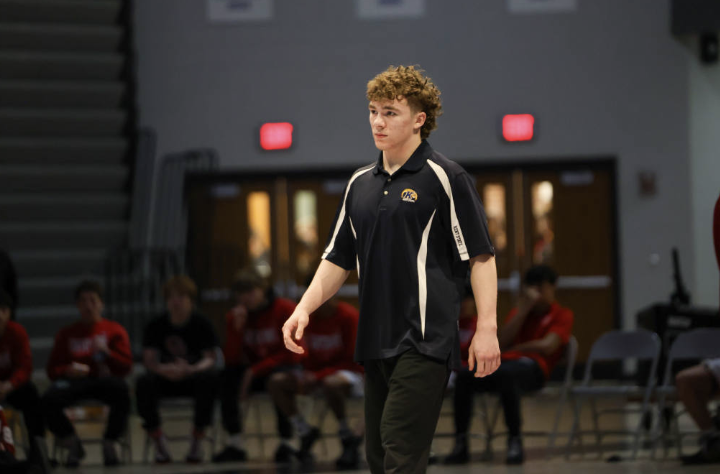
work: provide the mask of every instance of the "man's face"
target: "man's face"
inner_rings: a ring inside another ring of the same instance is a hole
[[[419,134],[426,117],[426,113],[414,111],[405,98],[398,100],[371,101],[369,105],[369,119],[376,147],[383,151],[390,151],[401,147],[417,134]]]
[[[81,292],[77,299],[76,305],[82,320],[88,323],[94,322],[101,319],[104,307],[102,300],[97,293],[90,291]]]
[[[184,293],[175,290],[169,291],[169,294],[166,303],[168,312],[177,319],[183,319],[189,316],[192,312],[193,306],[192,299]]]
[[[264,292],[262,288],[255,287],[253,289],[239,293],[238,292],[236,296],[238,304],[243,305],[249,311],[254,311],[260,307],[264,301],[265,297]]]
[[[0,333],[4,331],[5,327],[6,327],[11,315],[11,311],[9,308],[1,307],[0,308]]]

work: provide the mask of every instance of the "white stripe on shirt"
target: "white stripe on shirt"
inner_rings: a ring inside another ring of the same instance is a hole
[[[351,186],[355,179],[356,179],[363,174],[373,169],[377,164],[372,164],[374,165],[367,167],[369,168],[362,169],[355,173],[349,180],[345,194],[343,198],[343,202],[332,237],[330,242],[323,253],[322,258],[325,259],[329,253],[333,250],[335,243],[336,238],[339,231],[345,218],[346,210],[346,202]]]
[[[424,230],[417,258],[418,282],[418,293],[421,328],[422,335],[424,341],[425,331],[426,315],[427,293],[426,264],[427,251],[429,235],[432,223],[436,210],[434,210],[427,225]]]
[[[427,163],[436,174],[450,200],[450,210],[451,224],[453,236],[453,240],[455,241],[460,258],[464,261],[469,260],[469,255],[461,228],[457,216],[451,187],[449,179],[444,169],[434,162],[428,159]]]

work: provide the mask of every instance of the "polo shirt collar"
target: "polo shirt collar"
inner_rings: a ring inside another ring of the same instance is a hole
[[[420,145],[416,149],[408,160],[396,173],[401,171],[408,172],[418,172],[425,164],[425,163],[432,153],[433,149],[427,141],[423,139]],[[385,171],[383,165],[383,152],[380,151],[376,166],[373,170],[373,174],[377,175],[378,174]]]

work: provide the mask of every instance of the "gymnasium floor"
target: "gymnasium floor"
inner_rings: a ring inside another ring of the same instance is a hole
[[[670,474],[681,473],[706,474],[720,472],[720,465],[685,468],[676,460],[676,449],[670,449],[668,458],[663,458],[662,450],[658,451],[657,460],[651,460],[649,450],[642,450],[635,461],[627,460],[629,453],[621,438],[608,438],[603,445],[602,458],[594,447],[594,436],[585,436],[584,454],[576,449],[568,462],[564,456],[567,437],[561,435],[568,432],[571,421],[570,410],[566,407],[560,425],[559,448],[548,454],[546,437],[526,437],[525,442],[527,462],[523,465],[510,467],[503,464],[505,437],[497,438],[493,444],[494,459],[488,463],[481,460],[484,441],[476,438],[472,446],[473,462],[467,466],[452,467],[437,465],[430,466],[428,473],[460,473],[597,474]],[[262,454],[259,439],[250,435],[260,431],[271,437],[274,431],[275,418],[268,401],[261,398],[251,409],[246,423],[247,447],[251,457],[251,462],[219,465],[208,463],[193,466],[178,462],[170,465],[158,466],[142,463],[144,437],[138,417],[131,417],[133,464],[107,469],[102,468],[99,447],[87,444],[88,456],[79,470],[56,469],[56,473],[169,474],[222,473],[254,474],[269,473],[335,473],[333,460],[339,455],[339,442],[333,435],[336,429],[334,420],[328,415],[322,430],[329,435],[326,442],[319,441],[314,448],[316,460],[313,466],[276,466],[271,460],[278,439],[272,437],[264,438]],[[554,398],[528,398],[523,400],[524,428],[531,431],[546,431],[551,428],[557,404]],[[617,416],[608,418],[606,423],[601,422],[601,429],[619,429],[636,424],[637,418]],[[447,399],[437,433],[452,433],[451,405]],[[452,447],[451,438],[439,435],[433,445],[433,451],[441,456],[448,453]],[[164,425],[167,432],[182,433],[189,432],[189,425],[183,421],[168,422]],[[175,459],[182,461],[188,442],[183,441],[170,444]],[[361,414],[361,403],[353,400],[349,407],[350,415],[358,418]],[[687,454],[694,451],[695,438],[688,437],[683,451]],[[582,427],[588,430],[591,425],[589,413],[583,412]],[[691,431],[692,427],[688,420],[682,420],[680,428]],[[481,423],[476,415],[473,427],[475,432],[480,432]],[[99,429],[86,425],[83,436],[95,434],[90,432]],[[607,457],[619,454],[620,462],[608,462]],[[503,422],[499,420],[497,430],[503,430]],[[367,467],[356,472],[368,473]],[[312,411],[312,407],[306,406],[307,411]]]

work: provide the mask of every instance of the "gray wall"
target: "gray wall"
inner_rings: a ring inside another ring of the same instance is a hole
[[[693,301],[698,304],[717,307],[720,303],[720,278],[713,245],[712,220],[714,206],[720,194],[720,65],[704,65],[699,61],[697,39],[688,43],[690,82],[690,118],[691,194],[692,198],[694,247],[695,253],[695,268]]]
[[[347,0],[276,0],[274,21],[261,24],[219,25],[206,22],[204,0],[144,0],[136,2],[141,122],[158,130],[160,153],[210,145],[219,150],[224,168],[247,169],[272,166],[279,169],[369,162],[376,157],[366,119],[365,82],[390,64],[420,63],[443,91],[445,113],[430,143],[451,158],[467,162],[589,158],[595,156],[616,156],[619,163],[620,242],[623,314],[626,326],[633,326],[636,309],[668,296],[671,290],[670,248],[677,245],[683,254],[688,284],[693,289],[694,264],[688,150],[688,55],[669,32],[669,5],[667,0],[579,0],[576,13],[536,15],[509,15],[505,0],[427,0],[427,16],[421,20],[371,22],[354,19],[354,2]],[[540,136],[532,145],[508,146],[498,140],[496,124],[501,114],[530,111],[539,118]],[[291,151],[271,156],[260,154],[256,142],[257,127],[264,121],[290,121],[297,125],[297,146]],[[657,172],[659,193],[650,199],[638,196],[637,172],[645,170]],[[650,263],[653,252],[661,255],[660,263]]]

